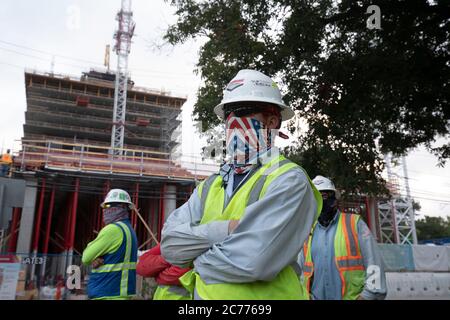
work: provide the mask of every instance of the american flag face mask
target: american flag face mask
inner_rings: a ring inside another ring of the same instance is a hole
[[[226,148],[228,157],[228,161],[236,166],[243,166],[251,164],[256,164],[260,154],[262,154],[270,148],[271,142],[269,130],[257,119],[250,117],[235,117],[230,114],[226,122]]]

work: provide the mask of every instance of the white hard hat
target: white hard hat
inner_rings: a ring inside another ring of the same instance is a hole
[[[282,121],[288,120],[295,115],[292,109],[285,105],[282,100],[280,91],[276,83],[271,78],[256,70],[245,69],[239,71],[237,75],[229,82],[224,91],[223,98],[220,104],[218,104],[213,110],[220,119],[224,120],[224,112],[223,108],[225,104],[244,101],[250,101],[271,103],[277,105],[281,108],[281,113]]]
[[[133,204],[129,195],[127,192],[121,189],[111,189],[106,196],[104,201],[101,205],[102,209],[106,203],[124,203],[129,204],[129,207],[132,208]]]
[[[316,187],[318,191],[334,191],[336,194],[336,189],[334,183],[329,179],[320,175],[317,175],[312,181],[313,183]]]

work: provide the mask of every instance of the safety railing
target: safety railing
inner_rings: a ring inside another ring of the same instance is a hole
[[[39,141],[29,142],[23,141],[21,150],[15,154],[14,161],[14,166],[16,170],[23,171],[38,169],[52,169],[69,171],[88,172],[135,175],[140,176],[153,176],[193,180],[201,180],[213,173],[217,172],[217,165],[211,164],[203,164],[191,159],[186,160],[181,157],[175,157],[171,154],[160,152],[152,152],[133,149],[122,149],[122,155],[114,155],[110,148],[101,146],[59,142],[61,141]]]

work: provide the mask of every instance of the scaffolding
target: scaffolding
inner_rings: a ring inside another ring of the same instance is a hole
[[[381,239],[383,243],[408,244],[417,244],[417,236],[415,226],[415,216],[413,206],[413,201],[410,195],[406,162],[404,156],[402,159],[402,165],[406,187],[406,197],[401,195],[398,177],[392,172],[391,165],[391,160],[389,156],[385,154],[385,160],[388,176],[388,188],[392,197],[391,199],[381,199],[378,204],[378,213],[380,221]]]
[[[79,142],[111,146],[111,136],[114,101],[114,93],[113,82],[103,79],[99,79],[100,72],[91,70],[78,79],[69,76],[57,75],[52,75],[40,72],[25,72],[27,99],[26,121],[24,125],[24,138],[28,140],[41,139],[62,139],[66,142]],[[158,151],[166,153],[167,159],[172,149],[178,143],[170,139],[172,134],[181,123],[177,118],[181,112],[181,106],[187,100],[184,98],[168,96],[163,93],[136,87],[132,84],[128,84],[127,105],[124,149],[142,149],[146,151]]]

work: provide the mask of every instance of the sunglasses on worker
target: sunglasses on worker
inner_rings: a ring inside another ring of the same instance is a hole
[[[236,107],[225,109],[224,112],[225,118],[228,118],[231,113],[235,113],[233,114],[237,117],[242,117],[261,112],[262,110],[262,108],[258,107],[249,107],[246,106],[242,107]]]
[[[252,114],[261,113],[266,114],[264,113],[269,113],[276,110],[278,111],[278,107],[269,106],[255,105],[248,105],[242,104],[244,105],[236,105],[228,106],[224,108],[224,115],[226,120],[232,112],[237,117],[242,117],[247,116]]]

